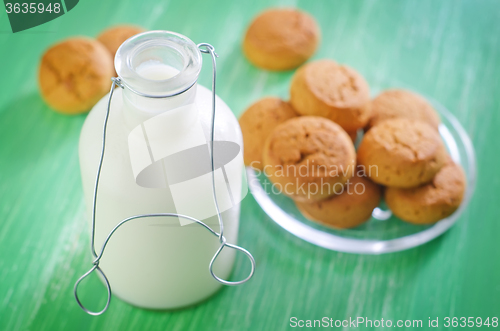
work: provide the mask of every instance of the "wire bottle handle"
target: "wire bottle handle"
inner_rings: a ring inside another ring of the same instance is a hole
[[[200,52],[211,55],[213,71],[212,86],[212,109],[211,126],[210,151],[212,175],[212,191],[219,224],[220,232],[218,233],[202,221],[189,216],[175,213],[167,213],[145,214],[128,217],[117,224],[110,232],[106,238],[98,255],[95,250],[95,226],[97,195],[100,176],[104,157],[107,128],[112,97],[116,86],[129,89],[133,92],[141,96],[151,98],[161,98],[170,97],[184,92],[190,89],[194,84],[190,86],[185,90],[174,94],[157,96],[142,93],[131,88],[123,81],[119,78],[112,78],[112,82],[103,127],[102,148],[94,188],[92,214],[91,251],[94,257],[92,268],[80,277],[76,282],[74,286],[74,296],[79,306],[87,313],[95,316],[103,314],[109,307],[112,293],[109,281],[105,274],[99,266],[100,261],[104,253],[106,247],[113,234],[117,231],[120,226],[130,221],[142,218],[159,217],[174,217],[187,219],[197,223],[202,226],[219,239],[220,245],[209,264],[209,271],[212,277],[224,285],[237,285],[245,283],[253,276],[255,269],[255,261],[251,253],[242,247],[228,243],[223,234],[224,228],[215,190],[215,167],[213,153],[214,140],[215,136],[216,87],[216,58],[218,57],[213,46],[206,43],[202,43],[197,45]],[[251,264],[251,270],[249,274],[245,279],[237,281],[228,281],[216,276],[213,270],[213,266],[217,258],[225,247],[232,248],[245,254],[248,258]],[[105,307],[100,311],[95,312],[88,309],[84,306],[79,298],[77,290],[81,282],[94,271],[100,273],[104,280],[107,291],[107,299]]]

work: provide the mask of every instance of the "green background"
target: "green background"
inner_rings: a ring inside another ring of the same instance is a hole
[[[5,11],[0,14],[0,330],[276,330],[289,328],[289,318],[312,319],[327,316],[336,319],[363,316],[374,319],[423,319],[451,317],[490,317],[500,315],[500,225],[498,213],[500,178],[498,174],[500,109],[500,1],[322,1],[318,0],[278,1],[273,5],[300,7],[314,15],[322,28],[322,42],[315,58],[332,58],[356,68],[373,85],[408,86],[438,100],[454,113],[469,134],[476,149],[478,161],[478,181],[475,194],[467,210],[449,232],[426,245],[403,252],[377,256],[366,256],[338,253],[319,248],[293,237],[272,222],[249,194],[242,204],[240,244],[252,252],[257,262],[255,278],[243,286],[224,288],[209,300],[189,309],[166,312],[141,310],[114,299],[108,312],[100,317],[90,317],[80,310],[73,298],[72,290],[75,280],[90,267],[89,234],[85,217],[77,154],[79,132],[86,115],[64,116],[51,111],[42,101],[37,88],[36,72],[41,53],[52,43],[73,35],[95,36],[104,28],[117,23],[134,23],[149,29],[166,29],[185,34],[195,41],[212,43],[219,54],[218,93],[238,116],[252,102],[265,95],[277,95],[287,99],[291,72],[271,73],[256,69],[245,60],[240,45],[247,24],[256,13],[273,4],[264,0],[178,1],[108,1],[86,0],[62,17],[32,29],[12,35]],[[95,279],[86,286],[84,299],[96,306],[104,303],[104,287]],[[245,258],[238,256],[233,279],[244,277],[248,271]],[[210,85],[210,66],[205,65],[200,78],[202,85]]]

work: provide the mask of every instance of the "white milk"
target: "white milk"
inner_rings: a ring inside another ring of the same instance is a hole
[[[159,61],[150,60],[141,63],[136,69],[136,71],[141,77],[152,80],[165,80],[173,77],[179,73],[180,71],[170,66]]]
[[[113,294],[134,305],[147,308],[166,309],[182,307],[201,301],[215,292],[221,285],[211,277],[208,270],[209,262],[219,246],[219,239],[198,224],[181,226],[178,219],[162,217],[133,220],[119,228],[108,244],[100,265],[110,282]],[[176,212],[170,189],[140,187],[135,180],[129,155],[128,136],[132,129],[148,119],[171,110],[172,128],[177,127],[181,130],[196,117],[201,123],[205,137],[210,138],[211,92],[204,87],[195,85],[188,91],[177,96],[161,99],[147,99],[138,97],[129,91],[118,88],[114,92],[108,124],[105,156],[98,190],[95,241],[95,250],[99,253],[104,240],[115,225],[125,218],[138,214]],[[90,221],[94,184],[101,150],[103,123],[108,99],[105,95],[89,114],[82,129],[79,148],[80,163],[85,199]],[[216,123],[216,140],[232,141],[242,146],[241,132],[236,118],[226,104],[217,96]],[[180,71],[160,61],[150,60],[137,65],[135,70],[142,78],[158,81],[168,79],[178,75]],[[224,224],[224,234],[228,242],[236,245],[240,211],[238,205],[222,213]],[[228,279],[233,266],[235,250],[225,248],[215,264],[215,274],[224,279]],[[177,112],[173,109],[194,102],[199,113]],[[220,231],[216,217],[204,221],[216,231]],[[193,200],[192,211],[196,213],[197,203]],[[184,143],[191,138],[185,136]],[[218,181],[217,186],[225,183]],[[179,143],[173,140],[171,144]]]

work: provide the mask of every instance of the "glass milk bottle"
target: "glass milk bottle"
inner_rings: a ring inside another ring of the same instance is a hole
[[[121,220],[134,215],[157,213],[179,213],[200,219],[219,232],[218,220],[215,213],[205,211],[213,207],[203,194],[200,181],[207,183],[208,173],[195,169],[198,162],[189,157],[178,158],[182,151],[191,151],[190,155],[205,154],[211,131],[212,95],[208,89],[196,84],[202,63],[200,51],[192,41],[184,36],[166,31],[150,31],[131,37],[119,49],[115,58],[115,67],[119,77],[129,88],[116,88],[112,98],[107,128],[106,146],[97,195],[94,250],[99,253],[107,235]],[[123,225],[111,236],[99,265],[108,279],[114,294],[123,300],[139,307],[158,309],[178,308],[199,302],[217,291],[221,284],[211,277],[208,268],[210,261],[220,245],[218,238],[199,225],[174,217],[139,218]],[[219,150],[232,151],[225,167],[220,166],[215,173],[216,191],[224,224],[224,235],[228,243],[236,244],[239,224],[239,204],[246,191],[242,182],[242,135],[236,118],[226,104],[216,97],[215,140],[225,142]],[[79,147],[80,164],[87,209],[91,215],[95,181],[102,147],[103,127],[108,99],[106,95],[90,112],[82,129]],[[214,274],[223,279],[229,278],[233,265],[236,250],[224,249],[214,264]],[[140,96],[140,93],[157,96],[177,94],[171,97],[155,98]]]

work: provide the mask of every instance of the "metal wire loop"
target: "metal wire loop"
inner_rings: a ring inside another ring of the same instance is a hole
[[[94,266],[77,280],[74,286],[74,292],[75,298],[78,304],[81,308],[83,310],[90,315],[97,316],[103,314],[108,308],[110,304],[111,298],[111,289],[109,281],[104,273],[100,268],[98,260],[97,262],[94,262]],[[107,299],[105,307],[100,311],[97,312],[91,311],[84,306],[80,300],[77,293],[78,286],[80,285],[81,281],[91,274],[94,270],[98,271],[104,279],[107,291]]]
[[[214,47],[210,44],[206,43],[201,43],[197,45],[197,46],[200,51],[200,52],[208,54],[209,53],[213,53],[217,59],[219,57],[215,51]],[[201,48],[204,47],[205,47],[205,49]]]
[[[99,266],[100,261],[107,245],[112,236],[121,226],[130,221],[142,218],[159,217],[175,217],[190,220],[202,226],[219,239],[220,245],[210,262],[209,267],[209,271],[212,277],[224,285],[237,285],[242,284],[249,280],[253,275],[255,270],[255,261],[250,252],[239,246],[227,243],[226,239],[223,234],[224,229],[215,189],[215,167],[213,153],[213,146],[215,135],[215,127],[216,93],[215,89],[216,81],[216,63],[215,59],[218,57],[213,46],[206,43],[201,43],[197,45],[200,52],[211,55],[212,59],[213,74],[212,85],[212,107],[210,152],[212,173],[212,191],[220,228],[219,234],[203,222],[195,218],[185,215],[174,213],[163,213],[136,215],[127,218],[118,223],[110,232],[106,238],[98,255],[95,250],[95,227],[97,196],[99,182],[105,151],[107,127],[109,116],[112,97],[116,86],[123,89],[127,88],[134,93],[140,96],[151,98],[163,98],[175,96],[185,92],[191,88],[195,83],[180,92],[168,95],[152,95],[143,93],[135,90],[118,77],[113,77],[107,105],[107,109],[104,120],[102,142],[102,148],[94,188],[92,211],[91,251],[95,259],[92,261],[92,268],[80,277],[76,282],[74,288],[74,296],[79,306],[87,313],[95,316],[103,314],[109,307],[112,293],[109,281],[105,274]],[[232,248],[245,254],[248,258],[251,264],[251,270],[249,274],[245,279],[238,281],[228,281],[216,276],[213,270],[213,266],[217,258],[225,247]],[[84,279],[96,270],[102,276],[106,286],[107,292],[107,299],[105,307],[100,311],[95,312],[88,309],[83,305],[78,295],[78,287]]]
[[[111,79],[114,84],[113,85],[112,83],[112,88],[114,88],[114,85],[115,85],[123,89],[125,88],[125,86],[121,79],[118,77],[112,77]]]

